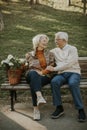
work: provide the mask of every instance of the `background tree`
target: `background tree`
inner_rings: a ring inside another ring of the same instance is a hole
[[[71,4],[71,0],[69,0],[69,7]]]
[[[83,4],[83,12],[85,16],[86,14],[86,6],[87,0],[82,0]]]
[[[9,2],[9,0],[3,0],[1,1],[8,2]]]
[[[30,0],[30,4],[32,5],[33,4],[39,4],[39,0]]]
[[[4,25],[2,13],[0,11],[0,30],[1,32],[4,28]]]

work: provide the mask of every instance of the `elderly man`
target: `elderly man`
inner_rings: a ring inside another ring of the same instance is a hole
[[[76,47],[73,46],[68,44],[68,34],[65,32],[59,32],[55,34],[55,42],[57,46],[57,48],[52,49],[51,52],[53,52],[55,56],[56,66],[57,67],[53,67],[49,66],[46,68],[51,71],[56,71],[59,73],[52,79],[51,83],[53,98],[53,103],[56,107],[56,110],[51,114],[53,115],[51,115],[53,119],[59,118],[60,116],[64,114],[64,110],[62,104],[60,89],[60,87],[64,84],[68,84],[69,86],[69,88],[72,94],[75,105],[78,110],[78,119],[80,122],[85,121],[86,117],[84,110],[84,106],[83,105],[80,91],[80,87],[79,87],[81,75],[80,71],[80,67],[78,61],[78,53]]]

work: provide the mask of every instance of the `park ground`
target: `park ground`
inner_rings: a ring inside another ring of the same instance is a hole
[[[50,115],[55,109],[51,102],[49,102],[45,105],[40,107],[41,115],[41,120],[39,121],[34,121],[33,118],[33,108],[31,102],[23,103],[16,103],[15,106],[15,110],[14,112],[10,111],[10,105],[5,103],[1,104],[0,109],[1,107],[0,114],[0,130],[64,130],[70,129],[68,130],[86,130],[87,128],[87,121],[83,123],[79,123],[77,119],[77,115],[78,115],[77,111],[74,107],[73,103],[63,103],[65,113],[64,116],[63,116],[58,119],[51,119]],[[85,105],[85,110],[87,115],[87,105]]]

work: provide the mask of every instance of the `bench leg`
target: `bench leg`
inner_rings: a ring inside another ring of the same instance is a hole
[[[15,96],[15,101],[17,101],[17,95],[16,91],[14,92]]]
[[[15,91],[14,90],[10,90],[11,103],[11,111],[14,111],[14,99]]]

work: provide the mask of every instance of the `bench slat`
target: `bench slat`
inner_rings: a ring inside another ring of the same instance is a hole
[[[29,84],[18,84],[14,86],[9,84],[10,83],[3,83],[1,87],[1,90],[12,90],[10,89],[14,90],[18,90],[29,89],[31,88],[27,85]],[[80,82],[80,88],[87,88],[87,81],[85,82]],[[50,88],[50,84],[46,85],[42,88]],[[67,88],[69,86],[67,85],[63,85],[62,88]]]
[[[1,89],[4,90],[29,90],[30,89],[29,86],[25,85],[27,86],[5,86]],[[80,85],[80,88],[86,88],[87,90],[87,84],[84,84]],[[49,89],[50,87],[50,85],[46,85],[48,86],[44,86],[43,89]],[[68,88],[68,85],[64,85],[60,88]]]

